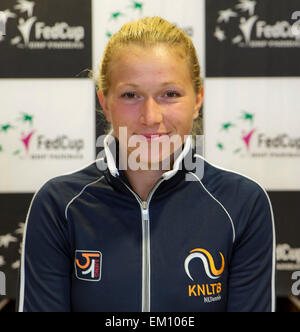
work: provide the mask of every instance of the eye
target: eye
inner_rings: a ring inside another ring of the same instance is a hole
[[[164,96],[168,98],[177,98],[181,96],[180,93],[174,90],[170,90],[166,92]]]
[[[123,93],[121,96],[121,98],[128,99],[133,99],[139,97],[135,94],[137,93],[131,92],[125,92],[127,93]]]

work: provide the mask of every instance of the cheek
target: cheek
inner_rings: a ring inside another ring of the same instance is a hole
[[[129,128],[133,126],[138,120],[138,110],[137,110],[131,106],[125,105],[117,102],[112,105],[111,112],[112,123],[115,130],[119,128],[120,127],[125,127]]]
[[[176,107],[169,111],[168,111],[167,115],[167,119],[169,123],[173,123],[172,124],[177,130],[178,131],[183,132],[187,132],[192,128],[193,122],[193,115],[192,106],[190,107]]]

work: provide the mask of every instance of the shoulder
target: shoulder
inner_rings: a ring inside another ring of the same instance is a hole
[[[211,163],[199,155],[195,155],[198,159],[202,161],[203,175],[201,180],[204,186],[210,191],[221,197],[228,197],[228,195],[231,197],[237,197],[241,200],[246,200],[251,196],[255,195],[268,197],[266,192],[262,185],[255,180],[249,177],[238,172],[220,167]]]
[[[272,206],[268,195],[264,188],[256,181],[246,176],[234,171],[225,169],[221,167],[212,164],[199,155],[197,158],[202,161],[203,173],[202,179],[199,180],[207,193],[219,203],[226,211],[232,222],[234,228],[237,233],[237,238],[250,224],[255,227],[255,224],[265,225],[269,230],[274,227],[274,219]],[[269,222],[264,222],[269,219]]]
[[[59,209],[63,212],[66,208],[70,201],[82,193],[86,189],[91,186],[96,185],[103,180],[104,176],[103,172],[99,170],[97,166],[97,162],[96,161],[91,164],[79,170],[66,174],[55,177],[49,180],[44,184],[41,187],[35,194],[32,202],[33,204],[45,207],[47,206],[53,208],[54,206]]]

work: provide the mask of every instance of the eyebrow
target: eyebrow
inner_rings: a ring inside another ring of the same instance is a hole
[[[125,87],[123,86],[127,87],[138,88],[139,86],[139,85],[132,83],[122,83],[120,84],[119,84],[117,88],[119,89]]]
[[[138,84],[123,82],[125,83],[120,83],[118,86],[118,88],[122,88],[124,86],[128,86],[136,88],[140,87],[139,86]],[[172,82],[165,82],[161,84],[162,87],[170,85],[177,85],[181,86],[182,85],[178,82],[174,82],[176,81]]]

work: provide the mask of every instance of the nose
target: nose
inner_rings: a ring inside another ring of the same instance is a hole
[[[140,119],[141,123],[148,126],[152,126],[156,124],[161,123],[163,119],[162,110],[160,106],[155,99],[151,98],[147,98],[144,102],[141,109],[141,114]]]

